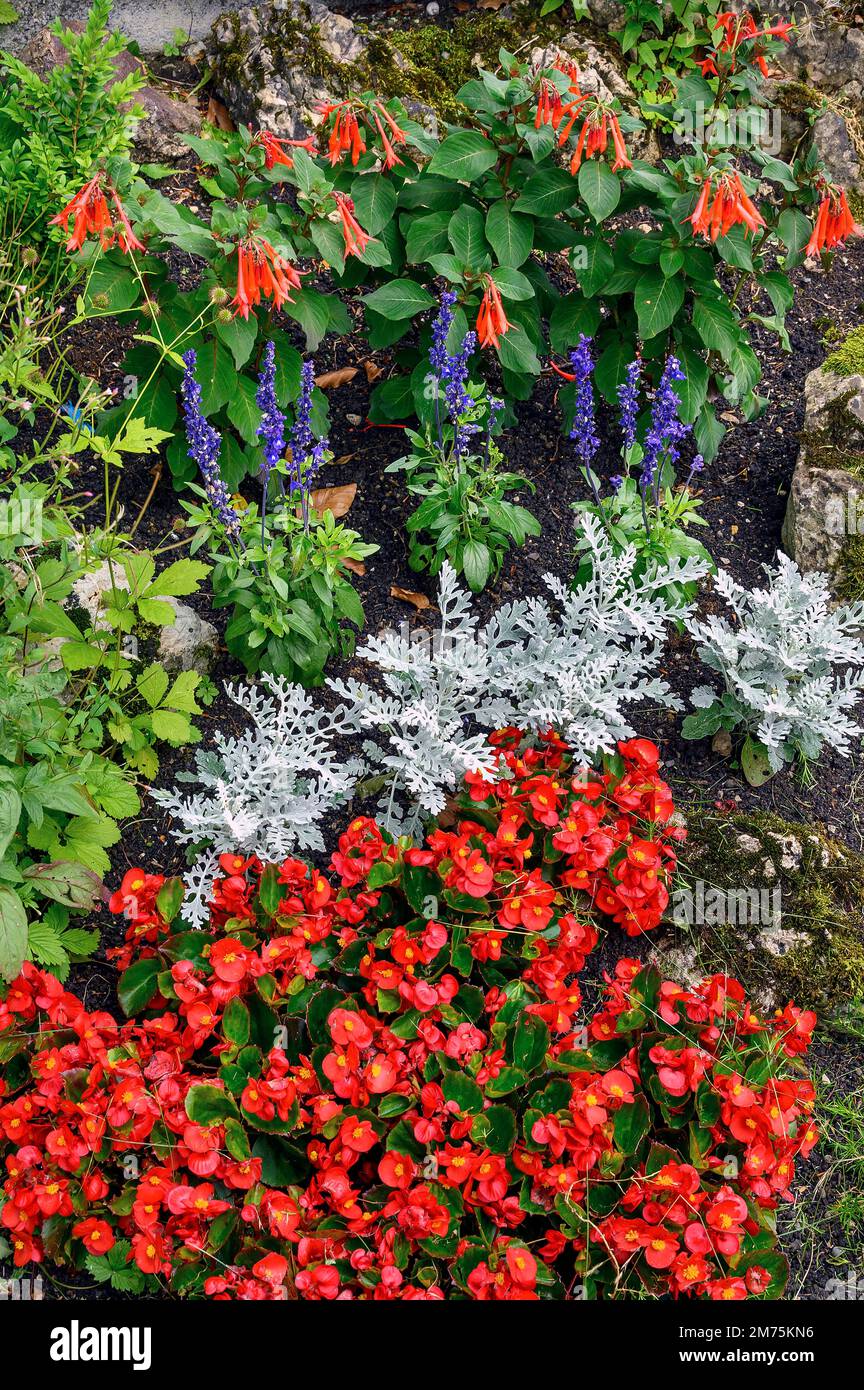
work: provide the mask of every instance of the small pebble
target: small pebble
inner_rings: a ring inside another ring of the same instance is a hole
[[[437,0],[432,0],[426,5],[425,10],[426,14],[433,18],[438,15],[440,11],[440,6],[437,2]]]

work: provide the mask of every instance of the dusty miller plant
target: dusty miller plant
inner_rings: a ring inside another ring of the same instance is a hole
[[[734,622],[718,616],[686,622],[689,631],[698,644],[699,658],[722,678],[722,692],[709,685],[698,686],[690,697],[697,712],[684,720],[684,736],[694,738],[711,735],[721,728],[748,735],[741,761],[749,780],[759,782],[799,757],[805,763],[817,759],[825,743],[844,756],[850,753],[850,739],[864,731],[849,715],[864,686],[864,646],[857,636],[864,624],[864,602],[832,608],[827,577],[820,572],[802,575],[794,561],[779,553],[776,567],[764,566],[769,581],[765,588],[748,591],[721,570],[715,586],[734,614]],[[760,776],[760,752],[767,766]]]
[[[468,770],[481,772],[488,766],[489,746],[473,730],[515,725],[530,733],[554,729],[566,739],[578,759],[588,764],[633,732],[623,706],[646,699],[681,708],[665,681],[654,675],[667,625],[688,611],[686,604],[670,610],[669,590],[704,577],[708,563],[695,557],[653,563],[637,576],[637,549],[632,545],[617,553],[598,518],[588,515],[579,522],[591,573],[572,591],[551,575],[544,576],[552,599],[525,599],[504,606],[480,629],[450,567],[443,566],[439,602],[442,629],[426,641],[400,633],[385,633],[367,642],[358,653],[381,671],[384,694],[356,681],[331,681],[330,686],[350,704],[356,727],[372,735],[363,747],[369,762],[386,768],[391,786],[384,808],[391,823],[407,793],[403,827],[415,831],[419,819],[442,811],[446,797]]]
[[[524,599],[504,606],[482,627],[450,564],[442,566],[439,595],[440,629],[386,632],[370,639],[357,652],[379,673],[375,686],[352,679],[327,681],[343,703],[331,712],[317,711],[307,691],[267,677],[271,697],[244,686],[228,692],[253,719],[251,732],[236,740],[217,735],[217,753],[198,752],[196,772],[183,780],[201,784],[203,792],[183,798],[177,791],[153,793],[178,824],[173,833],[185,844],[211,844],[208,858],[197,865],[184,915],[203,921],[204,903],[219,852],[240,850],[277,861],[296,848],[323,848],[320,819],[355,793],[382,792],[378,810],[385,830],[414,835],[428,819],[440,813],[467,773],[491,774],[494,758],[486,731],[513,724],[533,734],[553,728],[567,740],[578,759],[588,765],[633,732],[624,707],[647,698],[678,709],[681,703],[655,671],[668,625],[690,611],[686,603],[670,610],[668,593],[704,576],[707,564],[694,557],[653,564],[638,574],[635,546],[616,552],[597,518],[587,515],[580,524],[591,563],[589,576],[572,591],[552,576],[545,576],[551,599]],[[361,754],[345,762],[335,753],[334,740],[349,734],[360,736]]]
[[[347,711],[316,708],[309,691],[280,677],[262,676],[264,689],[242,685],[226,688],[229,695],[251,719],[251,727],[237,739],[217,732],[214,751],[197,751],[195,773],[178,773],[178,781],[196,786],[195,792],[185,796],[179,791],[153,790],[153,798],[173,815],[173,835],[183,844],[209,846],[190,877],[183,912],[192,925],[201,925],[207,918],[206,903],[219,853],[239,851],[256,854],[265,861],[280,861],[295,850],[324,849],[321,820],[350,797],[363,764],[358,759],[346,759],[334,745],[351,727]]]

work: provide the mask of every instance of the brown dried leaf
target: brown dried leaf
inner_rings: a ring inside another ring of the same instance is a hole
[[[342,485],[318,489],[311,492],[310,501],[314,510],[320,514],[326,511],[331,511],[335,519],[339,519],[347,514],[356,497],[357,489],[356,482]]]
[[[234,122],[226,106],[212,96],[209,100],[206,115],[207,122],[226,132],[233,132],[236,128]]]
[[[322,389],[340,386],[352,380],[357,374],[359,368],[351,366],[325,373],[315,377],[315,384]]]
[[[363,364],[365,370],[368,384],[373,382],[383,373],[383,368],[376,364],[370,359],[366,359]]]
[[[395,585],[390,588],[390,596],[408,603],[414,606],[418,611],[422,611],[432,607],[431,602],[425,594],[413,591],[409,591]]]
[[[360,576],[364,576],[366,572],[366,568],[364,562],[350,558],[347,558],[342,561],[345,568]]]

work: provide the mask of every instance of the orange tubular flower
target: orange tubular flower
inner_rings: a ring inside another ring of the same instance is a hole
[[[69,220],[73,219],[73,228],[66,245],[66,251],[80,250],[87,236],[93,234],[98,236],[103,250],[108,249],[116,243],[123,252],[146,249],[133,231],[127,215],[115,190],[107,184],[108,197],[113,205],[116,222],[112,220],[112,213],[102,187],[102,175],[97,173],[51,221],[50,225],[61,225],[65,233],[69,231]]]
[[[632,167],[617,117],[598,103],[585,117],[571,161],[571,173],[577,173],[584,158],[590,158],[605,155],[611,134],[616,158],[612,166],[613,171]],[[559,145],[564,145],[580,112],[576,109],[559,135]],[[583,103],[588,98],[581,98]]]
[[[547,78],[542,78],[537,95],[538,101],[534,124],[537,130],[542,125],[551,124],[553,128],[557,130],[565,110],[559,90]]]
[[[310,136],[302,140],[294,140],[276,136],[269,131],[261,130],[254,135],[252,143],[263,147],[265,154],[265,166],[268,170],[278,164],[289,168],[293,167],[293,159],[287,152],[285,146],[292,148],[302,148],[311,153],[315,150],[314,137]]]
[[[498,288],[489,275],[485,277],[484,293],[476,323],[478,338],[481,347],[493,346],[498,347],[500,337],[504,335],[511,326],[506,317]]]
[[[263,238],[251,235],[237,245],[238,262],[237,291],[232,303],[234,314],[248,319],[250,309],[260,304],[262,298],[272,298],[275,308],[280,308],[283,303],[293,301],[291,290],[302,288],[299,274],[294,267]]]
[[[338,164],[346,152],[350,150],[352,164],[357,165],[361,154],[367,150],[352,103],[346,101],[339,103],[324,104],[319,108],[325,120],[335,112],[335,116],[329,138],[328,147],[331,166]]]
[[[384,167],[389,170],[396,165],[401,165],[403,161],[398,158],[377,114],[373,112],[373,118],[377,129],[381,139],[384,152]]]
[[[378,113],[375,117],[376,124],[387,148],[388,143],[381,128],[379,117],[383,118],[389,128],[391,145],[399,145],[407,143],[407,136],[384,105],[377,99],[373,104]],[[402,162],[397,160],[393,156],[396,163]]]
[[[748,232],[755,232],[766,223],[745,191],[737,173],[725,172],[718,175],[711,174],[705,179],[694,211],[687,220],[691,223],[694,235],[701,235],[714,242],[721,236],[725,236],[735,224],[743,224]]]
[[[713,28],[724,30],[722,41],[717,45],[717,52],[731,55],[730,69],[733,73],[736,68],[735,53],[741,44],[754,39],[773,38],[788,42],[792,27],[790,23],[782,22],[760,29],[748,11],[740,14],[730,11],[717,16]],[[767,77],[769,73],[764,53],[764,46],[757,43],[752,56],[763,76]],[[701,66],[703,75],[718,75],[713,54],[703,60]]]
[[[341,221],[346,255],[362,255],[371,239],[358,223],[353,215],[354,211],[353,199],[335,190],[333,195]]]
[[[864,234],[864,230],[855,222],[848,204],[845,190],[841,188],[828,188],[820,203],[816,221],[805,254],[809,257],[817,257],[823,249],[831,250],[842,245],[849,236],[859,236]]]
[[[375,98],[369,106],[347,102],[323,104],[318,108],[325,121],[335,114],[328,142],[330,162],[333,167],[339,163],[346,152],[350,151],[352,164],[356,165],[367,148],[358,118],[362,119],[367,129],[373,136],[377,130],[383,149],[383,162],[386,170],[401,164],[394,147],[407,143],[407,136],[381,101]]]

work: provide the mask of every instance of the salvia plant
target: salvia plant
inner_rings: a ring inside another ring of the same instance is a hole
[[[318,438],[313,429],[314,363],[304,362],[293,424],[286,437],[286,419],[277,400],[275,348],[271,340],[265,348],[256,395],[259,420],[256,431],[263,444],[259,473],[261,506],[233,500],[220,471],[222,438],[204,416],[193,348],[184,353],[183,398],[189,454],[200,470],[202,484],[194,488],[202,498],[201,505],[184,504],[196,531],[190,552],[209,542],[215,562],[212,579],[214,607],[234,608],[225,633],[228,650],[242,661],[248,673],[263,671],[312,685],[321,683],[324,666],[334,650],[346,656],[353,650],[353,634],[341,625],[344,620],[362,627],[363,607],[350,579],[346,561],[360,561],[378,548],[362,543],[355,532],[336,522],[330,509],[315,510],[313,485],[323,463],[331,458],[326,439]]]
[[[805,765],[819,757],[825,743],[843,756],[851,752],[851,740],[864,731],[851,715],[864,687],[864,644],[859,637],[864,619],[864,602],[833,608],[827,577],[819,572],[802,575],[794,561],[780,553],[775,567],[765,566],[769,583],[762,589],[747,590],[722,570],[715,586],[733,614],[733,622],[719,616],[686,621],[702,661],[720,676],[721,688],[705,685],[695,688],[690,697],[697,712],[684,719],[683,733],[690,738],[709,736],[722,729],[745,735],[741,765],[749,780],[757,785],[796,759]]]
[[[521,545],[529,535],[539,535],[541,527],[531,512],[506,498],[506,493],[520,487],[534,488],[522,475],[501,471],[502,455],[492,435],[505,403],[469,381],[469,363],[476,344],[476,333],[468,330],[454,353],[447,346],[454,324],[455,290],[443,292],[432,331],[427,382],[430,403],[424,413],[426,432],[405,431],[413,450],[388,466],[387,471],[405,471],[410,492],[423,500],[405,523],[410,537],[409,563],[413,569],[438,573],[446,559],[474,591],[480,591],[497,572],[511,543]]]
[[[597,471],[596,458],[601,445],[597,429],[592,340],[581,334],[578,346],[570,355],[574,410],[570,436],[583,474],[591,489],[591,499],[574,503],[576,514],[595,514],[616,547],[635,546],[640,563],[696,556],[713,569],[713,561],[701,542],[687,534],[688,526],[706,524],[699,512],[699,502],[691,487],[705,465],[701,454],[692,454],[685,479],[679,483],[677,473],[683,447],[692,429],[681,417],[682,396],[688,390],[687,376],[675,354],[668,354],[658,383],[642,408],[643,364],[640,358],[632,360],[618,389],[618,421],[621,439],[622,470],[604,480]],[[673,605],[678,596],[669,594]]]

